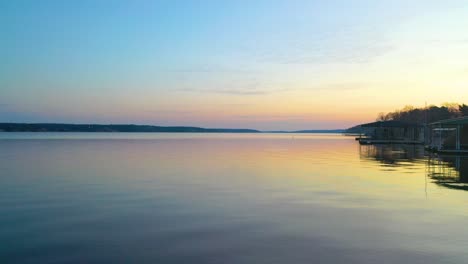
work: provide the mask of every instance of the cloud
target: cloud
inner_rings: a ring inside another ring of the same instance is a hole
[[[313,90],[319,90],[338,91],[352,91],[367,88],[371,86],[372,86],[372,84],[363,82],[344,82],[342,83],[334,83],[317,86],[312,87]]]
[[[381,56],[396,49],[394,46],[381,43],[343,43],[343,46],[339,47],[318,47],[313,50],[309,48],[299,46],[289,51],[281,50],[274,50],[258,53],[255,56],[259,62],[275,63],[282,64],[316,64],[339,63],[366,63],[377,57]]]
[[[187,88],[185,89],[180,89],[177,91],[184,92],[206,93],[214,94],[218,94],[237,95],[263,95],[281,92],[285,92],[293,89],[270,89],[266,90],[266,89],[262,90],[258,89],[197,89]]]
[[[240,95],[263,95],[275,93],[284,92],[293,90],[289,88],[278,88],[285,84],[281,84],[273,82],[266,83],[265,81],[260,81],[255,78],[249,78],[249,77],[240,79],[236,78],[229,80],[224,79],[220,80],[209,81],[205,83],[201,83],[196,86],[190,85],[187,87],[178,89],[175,91],[184,92],[202,93],[213,94]],[[198,88],[203,87],[205,88]]]
[[[287,114],[283,115],[279,114],[274,115],[268,114],[264,114],[266,115],[239,115],[235,116],[236,118],[243,119],[250,119],[261,120],[265,122],[268,121],[277,121],[296,120],[310,120],[312,115],[304,114],[299,114],[295,115]]]
[[[230,68],[222,66],[216,65],[195,65],[190,67],[180,68],[167,69],[166,72],[182,73],[186,73],[190,74],[192,73],[199,74],[208,73],[206,74],[218,73],[239,74],[246,75],[250,75],[258,73],[258,71],[256,70],[236,68]]]
[[[206,93],[222,94],[241,95],[259,95],[268,93],[266,91],[254,90],[244,90],[224,89],[192,89],[186,88],[188,89],[180,89],[177,91],[186,92]]]
[[[343,26],[338,29],[322,32],[318,32],[313,30],[291,31],[286,31],[280,32],[272,38],[267,38],[263,39],[261,35],[256,38],[253,38],[242,44],[242,48],[240,53],[244,55],[246,60],[254,60],[261,63],[292,64],[317,64],[340,63],[366,63],[378,57],[388,53],[396,49],[396,47],[386,35],[384,26],[369,25],[355,25]]]
[[[445,45],[443,46],[450,45],[467,45],[468,43],[468,39],[466,38],[462,38],[464,39],[431,39],[426,41],[426,43],[430,44],[439,45]]]
[[[176,110],[167,110],[164,109],[160,110],[146,110],[145,112],[149,113],[160,114],[169,114],[186,115],[191,115],[195,114],[195,111]]]

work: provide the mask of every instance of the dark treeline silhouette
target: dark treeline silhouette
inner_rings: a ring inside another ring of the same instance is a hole
[[[89,124],[66,124],[44,123],[34,123],[30,124],[26,123],[0,123],[0,131],[9,132],[180,132],[203,133],[257,133],[261,131],[250,129],[236,129],[214,128],[189,127],[181,126],[175,126],[169,127],[145,125],[129,125],[115,124],[111,125]]]
[[[455,103],[445,103],[440,106],[431,105],[427,107],[418,108],[411,106],[407,106],[402,109],[387,113],[379,113],[376,121],[387,121],[392,120],[405,122],[412,123],[430,123],[446,119],[455,118],[463,116],[468,116],[468,105]]]

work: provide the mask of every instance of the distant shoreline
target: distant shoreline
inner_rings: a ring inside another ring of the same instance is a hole
[[[0,123],[0,132],[109,132],[142,133],[343,133],[345,129],[319,130],[308,130],[286,131],[263,131],[252,129],[212,128],[207,128],[187,126],[159,126],[145,125],[123,124],[77,124],[55,123]]]

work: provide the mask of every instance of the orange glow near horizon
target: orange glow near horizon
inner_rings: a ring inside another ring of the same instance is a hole
[[[467,3],[399,1],[390,2],[335,3],[307,1],[295,3],[250,3],[249,12],[245,12],[245,4],[235,1],[227,4],[229,9],[199,3],[194,6],[189,3],[182,13],[176,3],[169,12],[156,1],[143,9],[138,5],[127,3],[129,9],[106,6],[107,14],[89,15],[96,7],[85,3],[69,3],[61,7],[52,2],[42,11],[35,3],[25,4],[23,13],[13,4],[0,8],[4,14],[6,31],[15,33],[0,51],[8,66],[0,67],[0,122],[120,123],[283,130],[346,128],[360,123],[374,121],[380,112],[389,112],[410,105],[419,107],[447,102],[468,103],[468,30]]]

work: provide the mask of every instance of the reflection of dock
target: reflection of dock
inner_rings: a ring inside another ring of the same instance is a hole
[[[448,188],[462,190],[468,190],[468,157],[458,156],[432,156],[428,158],[427,165],[427,176],[433,180],[435,184]]]
[[[387,145],[383,144],[379,145],[372,145],[360,145],[359,150],[360,158],[367,161],[379,163],[383,167],[390,167],[409,168],[417,164],[425,165],[426,169],[425,177],[431,179],[435,185],[442,187],[459,190],[464,190],[468,191],[468,156],[458,155],[444,155],[425,152],[423,146],[419,145]]]
[[[424,154],[424,150],[422,146],[418,145],[410,145],[404,144],[400,145],[394,144],[379,144],[375,145],[373,144],[367,145],[363,144],[365,145],[360,145],[359,152],[360,150],[360,158],[363,159],[377,161],[384,164],[391,164],[397,166],[414,162],[421,162],[425,158]]]

